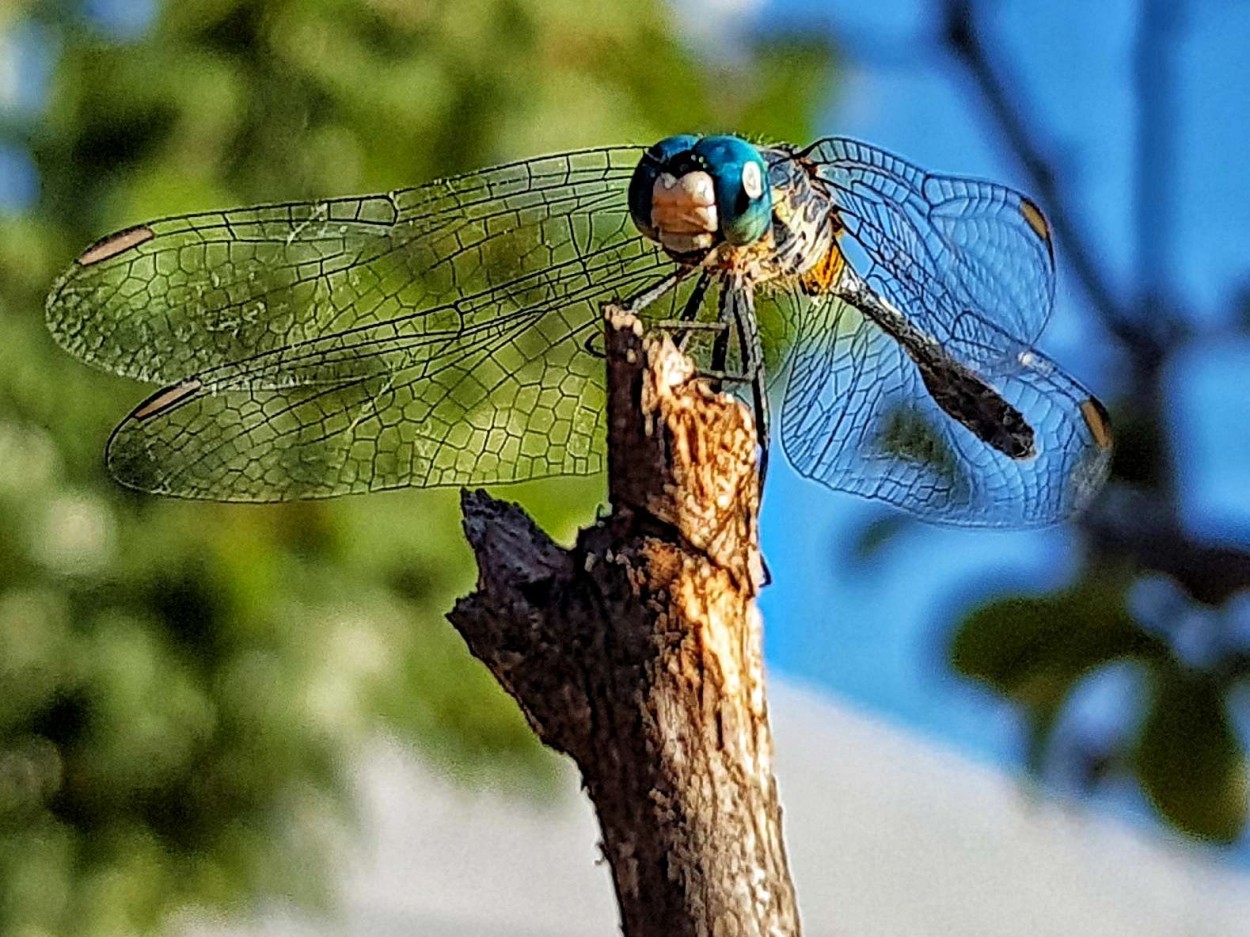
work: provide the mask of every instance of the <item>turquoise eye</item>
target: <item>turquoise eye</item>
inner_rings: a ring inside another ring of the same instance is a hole
[[[692,146],[692,155],[705,165],[713,180],[722,233],[727,241],[735,245],[750,244],[764,236],[771,223],[771,192],[767,183],[767,167],[757,148],[737,136],[723,135],[702,138]]]
[[[635,169],[628,189],[628,199],[631,216],[635,224],[645,236],[656,240],[658,234],[652,221],[652,193],[655,182],[661,172],[667,171],[670,163],[684,154],[688,154],[699,139],[697,135],[683,134],[668,137],[651,146],[646,152]]]
[[[738,246],[754,243],[768,232],[772,218],[771,192],[767,183],[767,166],[758,149],[741,138],[727,135],[704,137],[686,134],[667,137],[647,150],[632,175],[627,199],[633,222],[644,235],[659,242],[675,255],[687,255],[709,248],[719,239]],[[662,175],[671,177],[660,190],[655,187]]]

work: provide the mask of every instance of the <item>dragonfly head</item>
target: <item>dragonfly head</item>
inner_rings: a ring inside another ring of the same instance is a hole
[[[672,255],[683,256],[706,251],[722,241],[738,246],[750,244],[763,237],[771,225],[772,203],[766,163],[757,148],[735,136],[711,136],[679,135],[665,138],[648,149],[634,171],[629,190],[629,206],[634,223],[644,235],[662,244]]]

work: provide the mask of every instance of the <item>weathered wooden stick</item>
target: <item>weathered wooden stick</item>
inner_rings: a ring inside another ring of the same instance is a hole
[[[448,618],[517,702],[543,742],[575,759],[601,823],[603,853],[612,868],[625,937],[788,937],[800,934],[796,903],[785,854],[765,698],[760,617],[754,603],[762,578],[757,519],[756,439],[749,410],[731,397],[711,392],[668,338],[644,338],[638,320],[610,306],[607,316],[610,516],[581,532],[572,550],[559,548],[517,507],[468,490],[462,496],[465,529],[480,566],[477,592],[459,601]]]

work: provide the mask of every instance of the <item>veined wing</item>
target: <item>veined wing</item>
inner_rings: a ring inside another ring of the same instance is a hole
[[[883,150],[846,138],[828,138],[813,145],[806,154],[816,165],[818,175],[829,184],[847,233],[865,256],[856,258],[853,246],[847,251],[860,276],[880,295],[904,312],[918,329],[942,344],[953,336],[957,317],[970,310],[978,319],[1030,346],[1036,342],[1052,310],[1054,289],[1054,259],[1049,226],[1037,205],[1016,190],[985,181],[930,173]],[[993,353],[1000,343],[992,331],[981,336],[979,353]]]
[[[109,447],[109,467],[123,483],[164,494],[227,500],[277,500],[417,485],[484,483],[598,470],[603,411],[600,365],[583,347],[604,300],[633,293],[671,263],[632,229],[623,194],[637,151],[620,148],[532,160],[388,195],[187,216],[132,229],[93,245],[59,284],[49,301],[49,324],[61,344],[83,359],[124,374],[173,384],[140,405],[115,432]]]
[[[784,452],[800,472],[833,488],[883,500],[935,520],[969,526],[1042,526],[1081,510],[1102,485],[1109,466],[1111,440],[1106,413],[1093,396],[1048,359],[999,328],[970,312],[951,321],[943,347],[951,362],[987,362],[975,373],[996,395],[995,406],[1005,403],[1025,419],[1032,431],[1030,456],[1014,457],[990,445],[937,404],[917,363],[898,341],[857,308],[838,297],[813,297],[801,318],[801,332],[793,350],[780,424]],[[941,381],[941,373],[930,372],[929,381]]]
[[[580,235],[577,253],[591,252],[597,244],[631,238],[621,193],[638,155],[634,148],[614,148],[535,159],[383,194],[201,213],[164,219],[110,235],[88,248],[56,284],[47,303],[48,326],[55,339],[71,354],[103,369],[153,383],[172,383],[193,374],[340,332],[407,321],[407,328],[419,328],[423,312],[552,266],[561,248]],[[604,218],[593,230],[573,231],[568,220],[597,214]],[[548,251],[537,236],[555,233],[560,244]]]
[[[1082,508],[1100,487],[1108,468],[1111,440],[1105,410],[1084,388],[1031,346],[1049,318],[1054,290],[1053,250],[1048,225],[1036,205],[1018,192],[992,183],[929,173],[886,152],[852,140],[830,138],[806,151],[833,194],[847,237],[842,243],[851,263],[870,291],[886,303],[852,305],[836,297],[816,297],[801,318],[802,330],[793,355],[781,421],[784,450],[800,471],[832,487],[882,499],[936,520],[974,526],[1035,526],[1051,523]]]

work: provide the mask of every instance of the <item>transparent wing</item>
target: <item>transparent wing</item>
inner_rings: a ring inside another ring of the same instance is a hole
[[[900,345],[856,308],[835,297],[795,300],[809,304],[800,317],[801,331],[792,351],[780,423],[781,440],[787,457],[801,473],[833,488],[884,500],[932,519],[968,526],[1037,526],[1052,523],[1081,509],[1098,490],[1106,476],[1111,450],[1106,413],[1089,393],[1053,363],[997,326],[969,312],[951,322],[945,347],[955,360],[995,362],[980,369],[979,374],[1025,417],[1034,430],[1035,455],[1024,459],[1012,458],[991,447],[946,414],[931,398],[915,365]]]
[[[638,151],[616,148],[537,159],[386,195],[192,215],[141,226],[96,243],[61,280],[48,301],[48,324],[59,342],[81,359],[125,375],[172,384],[138,407],[114,433],[107,456],[112,472],[125,484],[165,494],[228,500],[269,500],[323,496],[406,485],[468,484],[597,471],[602,433],[602,366],[585,347],[599,321],[599,305],[652,283],[672,262],[634,231],[625,208],[624,190]]]
[[[540,312],[506,317],[495,331],[464,334],[426,346],[410,345],[411,363],[406,366],[358,366],[361,373],[349,379],[274,389],[238,381],[210,392],[195,380],[159,393],[118,427],[108,446],[108,466],[117,479],[143,490],[194,498],[264,501],[329,496],[409,485],[485,484],[560,474],[583,474],[600,470],[603,427],[602,363],[585,351],[580,338],[595,323],[590,304],[571,304],[567,316]]]
[[[508,280],[551,267],[574,236],[598,236],[598,243],[579,242],[574,251],[588,253],[608,240],[628,240],[621,192],[637,158],[637,150],[621,147],[536,159],[384,194],[195,214],[161,220],[110,235],[89,248],[56,284],[47,303],[47,322],[54,337],[70,354],[106,370],[154,383],[170,383],[211,368],[339,332],[386,324],[485,290],[504,288]],[[618,230],[572,231],[571,219],[597,212]],[[555,233],[560,243],[547,257],[537,236]]]
[[[847,234],[863,253],[847,250],[852,263],[872,288],[904,312],[919,329],[942,344],[951,338],[956,318],[970,310],[979,319],[1029,345],[1036,342],[1051,312],[1054,290],[1053,249],[1048,225],[1037,204],[1010,188],[984,181],[929,173],[885,151],[854,140],[830,138],[813,145],[807,154],[831,189]],[[989,331],[982,337],[983,353],[991,353],[1000,344]]]

